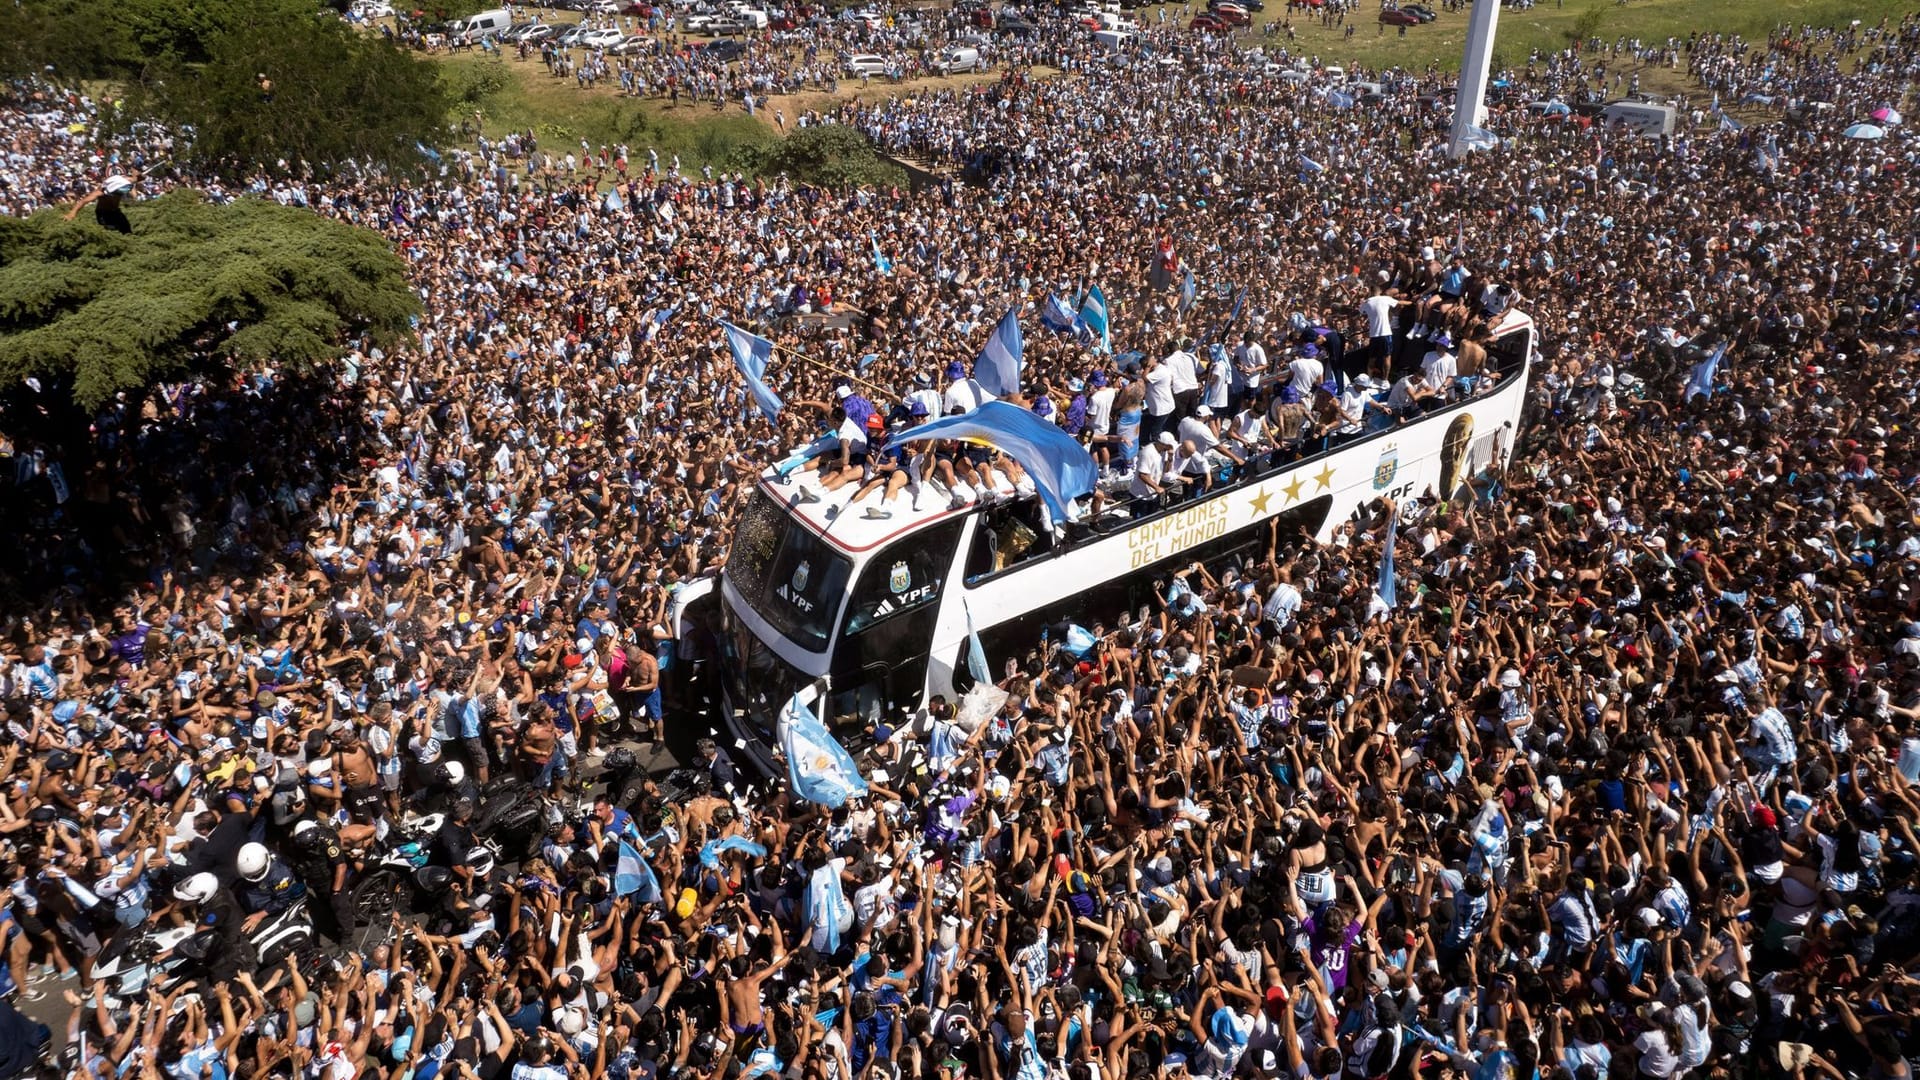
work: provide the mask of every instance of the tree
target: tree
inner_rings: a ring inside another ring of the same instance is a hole
[[[163,76],[146,80],[130,93],[128,116],[151,115],[194,132],[183,155],[199,167],[232,176],[263,168],[281,171],[296,163],[319,167],[355,159],[402,165],[418,161],[419,147],[437,144],[443,136],[451,99],[435,65],[382,38],[361,33],[335,18],[301,6],[270,19],[241,19],[221,29],[211,38],[207,63],[174,65]]]
[[[119,394],[240,365],[267,363],[300,368],[330,360],[349,337],[363,333],[388,342],[406,334],[420,303],[407,282],[405,265],[381,236],[306,211],[252,198],[216,206],[185,188],[127,210],[134,232],[125,236],[100,228],[86,217],[70,222],[51,209],[28,219],[0,218],[0,385],[17,387],[30,377],[43,386],[38,398],[58,397],[89,413]]]
[[[769,145],[744,147],[740,153],[742,168],[767,175],[784,173],[797,182],[835,188],[905,186],[906,170],[883,157],[865,134],[852,126],[834,123],[807,126]]]

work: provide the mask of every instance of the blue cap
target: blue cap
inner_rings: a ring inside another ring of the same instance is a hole
[[[1092,377],[1092,384],[1096,387],[1103,387],[1108,385],[1108,375],[1103,371],[1096,371]]]
[[[916,400],[909,407],[909,415],[913,417],[924,417],[929,415],[929,411],[923,402]]]
[[[959,360],[949,362],[945,374],[947,379],[952,380],[957,380],[965,378],[965,367]]]
[[[1317,357],[1320,351],[1317,344],[1309,343],[1302,346],[1300,351],[1302,356],[1309,357]]]
[[[1084,381],[1077,377],[1069,379],[1068,388],[1070,392],[1078,393],[1084,391],[1085,387]]]
[[[1290,384],[1282,387],[1279,397],[1282,403],[1291,404],[1300,402],[1300,393]]]

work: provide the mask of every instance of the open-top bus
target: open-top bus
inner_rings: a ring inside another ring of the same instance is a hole
[[[1524,313],[1508,312],[1491,333],[1481,390],[1386,429],[1352,436],[1279,465],[1245,469],[1206,493],[1141,515],[1129,515],[1124,501],[1058,535],[1037,523],[1037,499],[955,509],[930,493],[916,512],[903,497],[890,505],[892,517],[875,520],[853,508],[826,514],[846,493],[796,505],[792,495],[812,478],[778,484],[764,475],[740,520],[717,591],[706,585],[682,596],[689,618],[704,619],[719,643],[716,724],[755,766],[768,770],[782,708],[798,693],[829,725],[866,724],[921,705],[933,694],[960,694],[973,684],[965,664],[969,618],[993,661],[1030,650],[1044,627],[1065,622],[1114,625],[1151,601],[1156,581],[1197,560],[1209,566],[1264,553],[1270,535],[1326,538],[1372,500],[1438,492],[1449,496],[1507,463],[1518,435],[1534,345],[1534,324]],[[1022,530],[1022,544],[1007,544],[1008,530]]]

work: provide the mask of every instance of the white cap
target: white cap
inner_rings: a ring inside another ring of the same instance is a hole
[[[1163,431],[1157,437],[1156,441],[1159,445],[1168,446],[1173,446],[1177,444],[1175,436],[1170,432]]]
[[[103,186],[104,194],[114,195],[123,194],[131,190],[134,182],[126,176],[116,174],[107,178]]]

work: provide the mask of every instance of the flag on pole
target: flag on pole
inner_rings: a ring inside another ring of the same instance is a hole
[[[870,233],[870,239],[875,269],[880,273],[886,275],[891,275],[893,271],[893,261],[884,254],[879,245],[875,234]]]
[[[868,785],[851,757],[796,694],[790,701],[784,715],[781,734],[782,748],[787,761],[790,786],[793,792],[809,801],[835,808],[843,806],[850,797],[867,793]]]
[[[1728,347],[1727,341],[1722,341],[1713,351],[1691,369],[1683,400],[1690,402],[1694,397],[1710,397],[1713,391],[1718,366]]]
[[[983,647],[974,626],[970,611],[962,602],[966,620],[968,639],[968,651],[967,660],[968,672],[977,684],[985,685],[994,683]]]
[[[1099,338],[1101,351],[1111,352],[1111,342],[1108,303],[1097,284],[1089,287],[1080,302],[1075,324]]]
[[[1398,506],[1394,505],[1383,544],[1382,558],[1374,595],[1369,605],[1368,621],[1394,609],[1397,601],[1394,567],[1394,551],[1397,541]]]
[[[1005,397],[1019,392],[1023,362],[1023,340],[1016,306],[1007,312],[975,361],[973,375],[982,388],[995,397]]]
[[[637,849],[627,839],[621,839],[613,880],[613,890],[616,896],[634,896],[637,903],[647,904],[661,902],[660,882],[651,867]]]
[[[1075,327],[1075,313],[1073,307],[1065,300],[1049,292],[1042,310],[1041,320],[1044,326],[1057,332],[1069,332]]]
[[[746,381],[751,395],[769,421],[776,420],[783,406],[783,402],[764,381],[765,368],[774,348],[772,342],[721,319],[735,363]]]
[[[1178,312],[1183,316],[1191,310],[1197,299],[1197,280],[1190,266],[1185,271],[1179,290]]]

